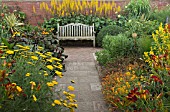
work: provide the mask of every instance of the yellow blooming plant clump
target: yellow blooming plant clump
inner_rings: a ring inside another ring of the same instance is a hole
[[[89,15],[91,14],[101,16],[110,16],[114,14],[116,12],[120,12],[121,10],[120,6],[117,6],[114,1],[107,2],[103,1],[94,0],[90,1],[86,0],[80,1],[82,0],[64,0],[61,2],[62,1],[52,0],[51,1],[50,5],[46,4],[48,3],[42,2],[40,5],[40,9],[50,13],[50,14],[60,16],[69,16],[71,14],[80,14]]]
[[[9,50],[7,46],[0,46],[0,85],[1,83],[0,90],[0,111],[3,112],[13,112],[11,111],[18,112],[26,111],[29,112],[39,112],[39,110],[43,110],[47,112],[60,112],[61,110],[70,111],[74,111],[74,109],[78,107],[77,106],[74,94],[68,93],[74,90],[74,87],[70,86],[68,89],[67,95],[65,90],[62,94],[59,90],[55,92],[55,97],[54,94],[53,88],[58,88],[58,82],[57,80],[63,76],[62,73],[62,69],[63,67],[61,63],[61,60],[57,58],[52,56],[52,53],[49,52],[45,53],[42,52],[43,48],[38,46],[38,50],[34,52],[31,51],[29,46],[25,46],[17,44],[14,48],[15,49],[10,49]],[[55,80],[54,81],[53,76],[57,76]],[[54,97],[58,99],[53,99]]]

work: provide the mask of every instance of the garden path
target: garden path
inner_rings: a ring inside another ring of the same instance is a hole
[[[67,86],[71,85],[75,87],[75,91],[73,92],[76,96],[78,107],[76,110],[76,112],[107,112],[106,104],[105,103],[101,90],[101,86],[99,76],[99,74],[96,68],[96,62],[94,57],[94,53],[101,49],[89,47],[66,47],[65,49],[65,53],[63,53],[68,55],[68,57],[69,58],[65,59],[66,72],[62,73],[64,74],[64,77],[59,80],[59,87],[65,89],[67,89]],[[76,81],[74,82],[76,83],[71,83],[72,80]]]

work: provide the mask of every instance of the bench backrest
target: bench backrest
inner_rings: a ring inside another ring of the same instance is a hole
[[[95,36],[94,31],[94,24],[91,26],[79,23],[71,23],[63,26],[59,26],[59,23],[58,25],[58,36],[61,37],[88,37]]]

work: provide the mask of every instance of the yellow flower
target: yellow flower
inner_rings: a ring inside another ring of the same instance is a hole
[[[42,54],[40,56],[43,58],[45,58],[48,57]]]
[[[35,95],[34,96],[33,94],[33,99],[36,103],[37,99]]]
[[[68,90],[70,91],[74,91],[74,87],[72,86],[68,86]]]
[[[53,60],[51,59],[47,59],[46,58],[47,62],[51,62],[52,64]]]
[[[51,82],[47,82],[47,84],[49,87],[53,87],[55,85]]]
[[[53,103],[50,105],[55,106],[55,104]]]
[[[10,50],[7,50],[6,53],[9,54],[14,54],[14,51]]]
[[[32,81],[29,83],[35,86],[37,84],[33,81]]]
[[[39,51],[40,50],[43,50],[45,48],[38,46]]]
[[[20,50],[15,50],[13,51],[18,52]]]
[[[75,94],[70,94],[71,99],[72,98],[75,98]]]
[[[52,53],[50,52],[48,52],[44,55],[51,56],[52,56]]]
[[[47,71],[45,74],[44,72],[44,76],[48,76],[48,75]]]
[[[37,51],[34,53],[40,54],[38,55],[42,55],[43,54]]]
[[[54,67],[51,65],[47,65],[46,67],[51,70],[53,70]]]
[[[35,85],[36,87],[36,83],[32,81],[30,82],[32,91],[34,88]]]
[[[149,55],[154,55],[154,52],[152,51],[148,52],[151,54]]]
[[[126,72],[126,75],[129,76],[132,74],[130,72]]]
[[[66,107],[67,107],[67,104],[65,103],[62,104]]]
[[[16,89],[19,91],[17,92],[22,92],[22,88],[18,86],[16,86]]]
[[[26,76],[29,77],[30,75],[30,73],[26,73],[25,77]]]
[[[62,75],[62,72],[56,71],[55,72],[61,79]]]
[[[36,56],[32,56],[30,57],[34,60],[38,60],[38,57]]]
[[[69,93],[65,91],[63,91],[64,96],[65,95],[68,95]]]
[[[54,100],[54,104],[61,105],[62,103],[58,100]]]
[[[53,57],[50,59],[57,61],[62,61],[60,59]]]
[[[53,84],[56,85],[59,83],[56,81],[52,81]]]
[[[31,65],[36,65],[31,62],[26,62]]]

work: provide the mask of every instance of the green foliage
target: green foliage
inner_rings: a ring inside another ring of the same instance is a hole
[[[132,0],[127,4],[129,5],[125,6],[125,11],[128,17],[133,17],[137,18],[143,15],[145,15],[145,17],[148,17],[150,13],[151,9],[150,2],[149,0]]]
[[[145,53],[143,52],[149,52],[151,49],[150,48],[152,44],[153,40],[152,38],[148,37],[144,37],[142,38],[138,38],[137,41],[138,50],[141,56]]]
[[[4,20],[5,14],[6,13],[10,12],[9,11],[8,7],[4,5],[3,6],[0,2],[0,36],[3,37],[7,37],[8,35],[7,30],[6,32],[7,28],[6,30],[6,24]],[[1,40],[0,39],[0,41],[1,41]]]
[[[112,58],[110,52],[107,50],[106,49],[96,52],[97,60],[101,65],[104,65],[108,62],[112,60]]]
[[[116,36],[106,36],[103,40],[103,45],[104,51],[99,51],[101,52],[97,53],[97,57],[98,55],[97,60],[100,62],[98,63],[105,64],[110,60],[114,61],[115,60],[119,58],[124,57],[131,55],[132,55],[133,49],[134,44],[132,39],[130,39],[124,35],[122,34],[120,34]],[[110,59],[108,59],[107,60],[106,55],[109,56]],[[107,54],[102,54],[105,53]],[[103,61],[102,59],[103,57]]]
[[[166,7],[165,8],[161,10],[157,9],[152,12],[149,18],[151,20],[156,20],[161,23],[165,23],[168,16],[169,20],[170,23],[170,6],[168,6]]]
[[[61,25],[65,25],[71,23],[81,23],[89,25],[92,25],[94,23],[96,35],[97,35],[100,30],[105,26],[109,25],[113,25],[116,24],[115,21],[112,20],[108,18],[94,16],[92,15],[86,15],[78,14],[80,15],[73,14],[68,16],[63,16],[52,18],[49,20],[45,20],[44,24],[43,22],[43,27],[46,28],[54,28],[54,31],[52,32],[56,33],[57,29],[57,24],[59,23]]]
[[[12,13],[4,16],[6,17],[4,19],[7,25],[8,30],[12,33],[10,34],[14,34],[14,32],[19,32],[20,31],[21,33],[21,29],[20,26],[24,25],[24,23],[20,23],[16,16],[15,17],[14,13]]]
[[[140,18],[142,19],[138,19],[134,18],[129,20],[127,21],[129,22],[126,22],[124,27],[126,31],[125,33],[128,37],[132,37],[132,34],[135,33],[136,33],[138,38],[143,37],[147,36],[145,35],[150,35],[151,38],[152,33],[159,27],[159,23],[156,21],[148,21],[144,19]]]
[[[96,41],[98,46],[102,46],[102,41],[105,36],[108,35],[116,36],[117,35],[120,33],[124,32],[123,28],[116,25],[111,25],[107,26],[101,29],[96,38]]]

